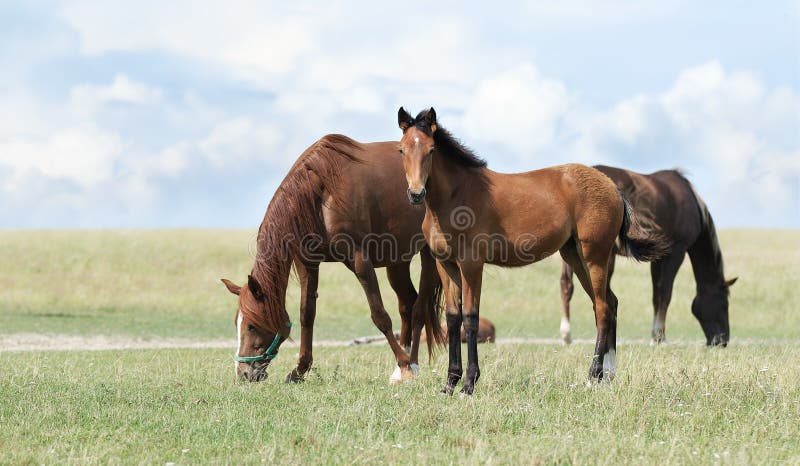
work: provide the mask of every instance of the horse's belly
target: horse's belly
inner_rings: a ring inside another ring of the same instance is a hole
[[[545,234],[521,234],[510,238],[504,237],[489,243],[490,247],[483,248],[486,252],[487,263],[509,267],[515,267],[527,265],[541,260],[554,254],[560,249],[569,237],[568,231],[564,234],[557,232],[549,232]]]

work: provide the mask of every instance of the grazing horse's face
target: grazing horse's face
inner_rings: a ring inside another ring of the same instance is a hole
[[[725,282],[717,288],[706,290],[696,296],[692,303],[692,312],[700,323],[707,340],[707,346],[727,346],[730,336],[729,318],[728,314],[729,288],[738,278],[734,278]]]
[[[404,169],[408,185],[407,195],[410,203],[416,205],[421,204],[424,200],[427,192],[426,185],[430,174],[434,149],[434,142],[433,135],[437,129],[435,112],[432,108],[419,114],[416,120],[401,107],[398,113],[398,123],[404,134],[399,145],[399,150],[402,155]]]
[[[259,316],[264,315],[261,307],[266,305],[256,282],[251,277],[249,283],[242,288],[225,279],[222,280],[230,292],[237,295],[239,299],[235,320],[235,325],[237,337],[237,347],[236,358],[252,358],[262,356],[275,339],[276,334],[268,331],[261,325],[253,320],[253,316]],[[253,361],[241,361],[235,360],[235,370],[237,379],[253,382],[259,382],[267,377],[267,367],[271,361],[271,357]],[[280,337],[280,344],[284,339]]]

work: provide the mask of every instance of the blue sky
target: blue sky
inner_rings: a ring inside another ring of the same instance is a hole
[[[400,104],[413,111],[434,105],[441,122],[500,171],[519,171],[567,162],[606,163],[645,172],[678,166],[685,169],[722,227],[800,227],[800,13],[796,2],[583,1],[563,0],[558,2],[482,3],[446,2],[329,2],[319,5],[290,2],[139,1],[135,2],[0,2],[0,228],[256,227],[275,188],[301,151],[325,133],[340,132],[363,141],[398,139],[396,112]]]

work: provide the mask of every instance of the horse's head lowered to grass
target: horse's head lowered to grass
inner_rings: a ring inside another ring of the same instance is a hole
[[[731,285],[737,281],[738,277],[726,281],[722,284],[699,291],[693,300],[692,305],[692,313],[698,320],[706,337],[708,346],[727,346],[730,337],[729,314],[729,289]]]
[[[234,359],[237,379],[257,382],[266,378],[267,374],[266,370],[270,362],[277,356],[280,345],[289,338],[291,323],[286,312],[270,312],[271,301],[265,296],[261,286],[253,276],[249,276],[247,284],[241,287],[226,279],[221,279],[229,291],[239,297],[239,302],[235,320],[238,347]],[[265,316],[274,316],[277,315],[287,315],[280,323],[275,319],[265,319]]]

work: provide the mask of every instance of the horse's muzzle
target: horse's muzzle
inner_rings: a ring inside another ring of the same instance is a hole
[[[415,193],[409,188],[407,191],[407,195],[410,203],[414,205],[420,205],[424,200],[427,192],[424,186],[419,193]]]
[[[263,364],[259,365],[254,364],[252,365],[246,365],[242,368],[237,371],[239,380],[243,381],[252,382],[258,382],[262,381],[267,378],[267,364]]]

